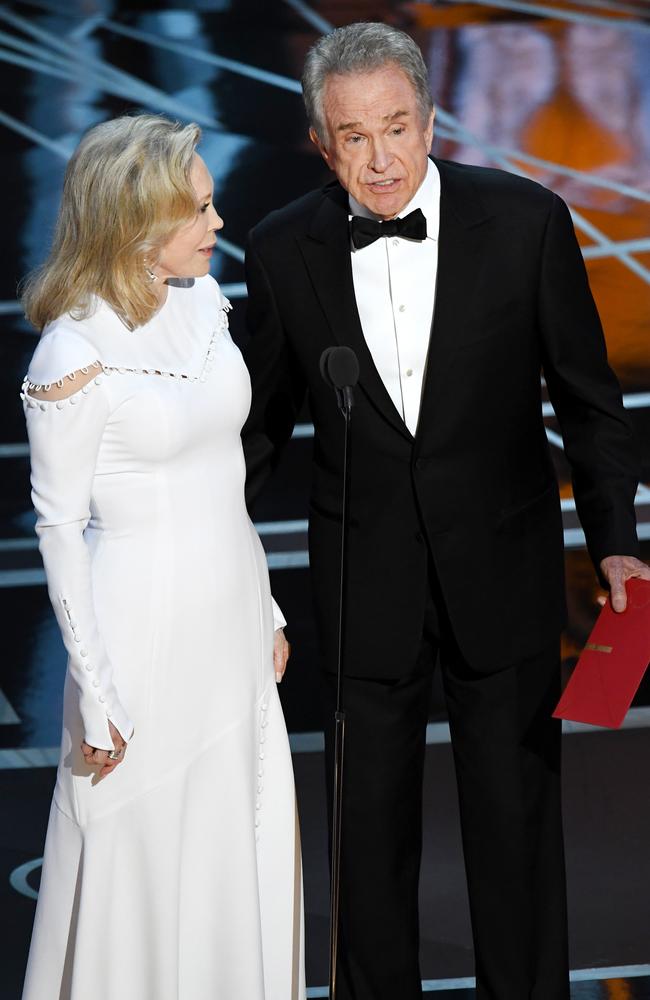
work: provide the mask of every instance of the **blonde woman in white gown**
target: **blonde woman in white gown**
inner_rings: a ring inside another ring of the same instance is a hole
[[[302,876],[290,752],[276,687],[289,655],[280,611],[272,602],[265,556],[244,504],[245,468],[239,434],[251,401],[248,374],[228,331],[228,302],[207,271],[216,231],[223,225],[212,204],[212,178],[196,150],[200,130],[149,115],[100,124],[85,137],[69,164],[53,251],[43,268],[28,281],[24,296],[27,315],[42,333],[22,390],[31,450],[33,499],[51,600],[68,653],[62,744],[23,1000],[290,1000],[304,998]]]

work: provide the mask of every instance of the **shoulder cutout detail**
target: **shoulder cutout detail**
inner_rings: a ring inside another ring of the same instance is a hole
[[[95,362],[90,365],[69,374],[53,383],[43,385],[33,384],[27,376],[23,382],[20,396],[25,410],[39,408],[45,410],[53,406],[60,410],[66,406],[75,404],[89,394],[94,387],[101,384],[104,375],[103,368],[100,362]]]
[[[57,401],[66,399],[88,386],[91,381],[101,374],[102,366],[99,361],[94,361],[91,365],[83,367],[64,376],[53,383],[38,384],[31,382],[27,377],[23,385],[23,393],[39,400]]]

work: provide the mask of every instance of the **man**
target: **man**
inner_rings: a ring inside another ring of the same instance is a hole
[[[310,556],[316,613],[333,697],[336,645],[342,462],[342,419],[319,371],[319,356],[328,345],[347,344],[358,353],[360,376],[353,413],[345,702],[347,712],[338,1000],[413,1000],[420,995],[417,906],[425,732],[434,662],[441,663],[455,757],[480,1000],[568,1000],[565,887],[560,804],[560,725],[550,717],[559,693],[559,642],[565,618],[562,530],[558,491],[541,415],[541,370],[561,423],[590,554],[621,610],[628,576],[650,576],[639,560],[633,503],[637,481],[631,434],[615,378],[607,365],[603,337],[567,209],[551,191],[507,173],[429,160],[434,114],[422,54],[407,35],[381,24],[355,24],[321,39],[308,56],[302,84],[313,140],[338,180],[272,214],[251,232],[247,255],[253,408],[244,434],[251,496],[257,492],[290,432],[307,391],[316,431],[310,513]],[[331,775],[332,726],[325,735]]]

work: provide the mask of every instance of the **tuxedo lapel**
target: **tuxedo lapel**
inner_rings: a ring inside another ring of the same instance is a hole
[[[480,271],[480,257],[485,251],[490,229],[489,222],[490,218],[462,167],[442,161],[435,161],[440,173],[441,184],[440,221],[435,305],[416,438],[421,441],[431,423],[430,417],[446,378],[447,370],[455,351],[462,341],[463,331],[468,327],[470,316],[477,310],[473,288],[475,277]]]
[[[348,226],[348,195],[338,184],[331,184],[324,190],[322,199],[312,219],[307,235],[299,238],[300,247],[316,293],[334,338],[339,344],[348,346],[356,352],[360,368],[359,384],[374,405],[391,425],[410,441],[412,436],[397,410],[377,370],[363,334],[354,292]]]

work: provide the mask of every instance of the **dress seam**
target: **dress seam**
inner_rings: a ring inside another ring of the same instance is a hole
[[[257,719],[260,705],[266,694],[266,686],[256,698],[252,704],[249,712],[239,718],[224,730],[212,741],[203,745],[191,758],[173,768],[158,782],[141,789],[112,808],[93,814],[92,818],[82,822],[68,816],[83,832],[96,822],[101,821],[112,814],[117,813],[142,797],[162,787],[170,778],[194,765],[201,757],[212,749],[226,736],[245,723],[251,713]],[[120,767],[128,766],[128,757]],[[68,814],[57,805],[61,812],[67,816]],[[110,780],[110,776],[102,780]]]

